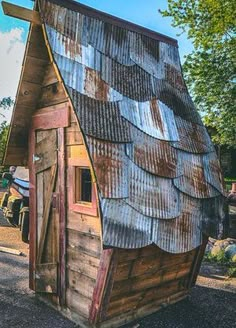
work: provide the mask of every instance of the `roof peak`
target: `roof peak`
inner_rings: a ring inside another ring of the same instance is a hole
[[[46,0],[50,2],[61,6],[88,16],[99,19],[103,21],[117,26],[131,31],[136,32],[156,40],[164,42],[172,45],[178,47],[178,43],[177,40],[162,34],[154,31],[142,26],[123,19],[98,10],[83,4],[77,2],[73,0]]]

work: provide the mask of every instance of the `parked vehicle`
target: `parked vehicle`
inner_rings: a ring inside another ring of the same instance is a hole
[[[4,194],[2,198],[0,206],[2,209],[4,216],[11,225],[20,227],[22,241],[28,243],[29,241],[29,191],[28,170],[20,167],[12,174],[12,172],[3,172],[2,178],[8,181],[8,190]]]

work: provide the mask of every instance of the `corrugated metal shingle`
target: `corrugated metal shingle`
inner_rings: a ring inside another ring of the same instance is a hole
[[[101,139],[107,140],[111,140],[115,142],[130,142],[131,140],[129,125],[127,121],[120,116],[119,107],[117,102],[111,102],[99,101],[80,94],[80,93],[75,90],[68,88],[68,89],[81,125],[83,130],[85,134]]]
[[[129,160],[125,153],[125,144],[113,143],[99,140],[91,137],[87,137],[87,141],[96,174],[99,189],[101,193],[101,197],[106,198],[125,198],[129,197],[129,168],[128,170]]]
[[[134,126],[131,125],[130,127],[132,139],[133,141],[131,155],[128,156],[134,161],[135,165],[136,164],[143,169],[149,172],[159,176],[171,178],[176,177],[180,174],[177,171],[177,163],[178,159],[177,152],[171,145],[169,142],[163,141],[149,136],[138,129]]]
[[[202,125],[197,124],[189,121],[187,121],[179,116],[175,116],[175,120],[179,137],[179,141],[178,141],[174,143],[174,147],[192,153],[206,153],[214,151],[214,147],[207,132],[205,127]]]
[[[108,245],[121,248],[138,248],[146,246],[152,243],[151,239],[152,225],[152,219],[143,215],[128,205],[122,200],[103,199],[101,205],[103,216],[103,241],[105,245]]]
[[[146,172],[138,167],[134,163],[130,162],[130,174],[129,179],[130,186],[129,197],[125,201],[131,206],[144,215],[147,216],[166,219],[174,218],[180,215],[181,211],[179,197],[179,193],[173,184],[171,179],[158,177]]]
[[[125,118],[135,126],[150,136],[158,139],[170,141],[175,141],[179,140],[178,132],[176,126],[173,112],[169,108],[159,101],[154,99],[151,101],[143,102],[139,102],[126,98],[124,98],[119,104],[121,115]]]
[[[194,154],[186,153],[182,151],[178,151],[178,158],[181,158],[181,161],[178,162],[179,165],[180,175],[183,171],[183,175],[179,177],[174,179],[174,184],[179,190],[188,195],[192,197],[199,198],[210,198],[218,196],[219,192],[215,188],[210,185],[206,179],[205,173],[205,169],[203,163],[202,156]]]
[[[54,57],[71,98],[87,144],[97,179],[103,218],[103,241],[106,245],[125,248],[138,248],[155,242],[160,248],[173,253],[186,252],[200,245],[202,231],[216,233],[220,230],[214,227],[213,222],[221,223],[223,214],[221,194],[223,190],[218,160],[213,150],[213,146],[199,115],[186,89],[183,81],[178,51],[177,47],[156,40],[112,23],[111,21],[102,21],[103,14],[93,17],[87,13],[62,7],[45,0],[39,0],[43,21],[48,24],[46,28],[49,41]]]
[[[201,244],[202,240],[201,224],[202,214],[201,205],[201,201],[197,200],[181,194],[181,200],[182,208],[181,215],[177,218],[169,220],[157,220],[153,219],[153,231],[152,238],[153,242],[159,246],[160,248],[172,253],[183,253],[193,249],[197,247]]]

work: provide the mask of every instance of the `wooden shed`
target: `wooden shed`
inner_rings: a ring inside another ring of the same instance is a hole
[[[182,75],[177,42],[173,39],[69,0],[37,0],[34,11],[25,10],[4,4],[4,9],[7,14],[29,20],[31,24],[11,126],[5,160],[5,164],[29,166],[30,173],[30,286],[38,295],[84,327],[115,327],[155,312],[163,306],[179,301],[187,296],[196,279],[206,244],[207,236],[216,236],[222,231],[223,217],[223,189],[219,163],[212,143],[188,93]]]

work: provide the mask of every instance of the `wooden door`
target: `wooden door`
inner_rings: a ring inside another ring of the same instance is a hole
[[[36,232],[36,273],[35,277],[36,283],[36,291],[57,294],[58,279],[59,249],[59,216],[58,193],[58,154],[57,129],[52,129],[48,130],[35,130],[35,152],[33,155],[33,163],[35,171],[36,188],[35,189],[37,203],[36,208],[36,222],[37,227]]]
[[[68,103],[66,103],[38,110],[32,118],[32,126],[29,138],[29,143],[30,147],[29,152],[30,186],[30,261],[29,266],[30,272],[30,288],[36,291],[56,295],[61,305],[65,304],[65,224],[66,220],[65,207],[65,149],[64,130],[69,124],[69,108]]]

